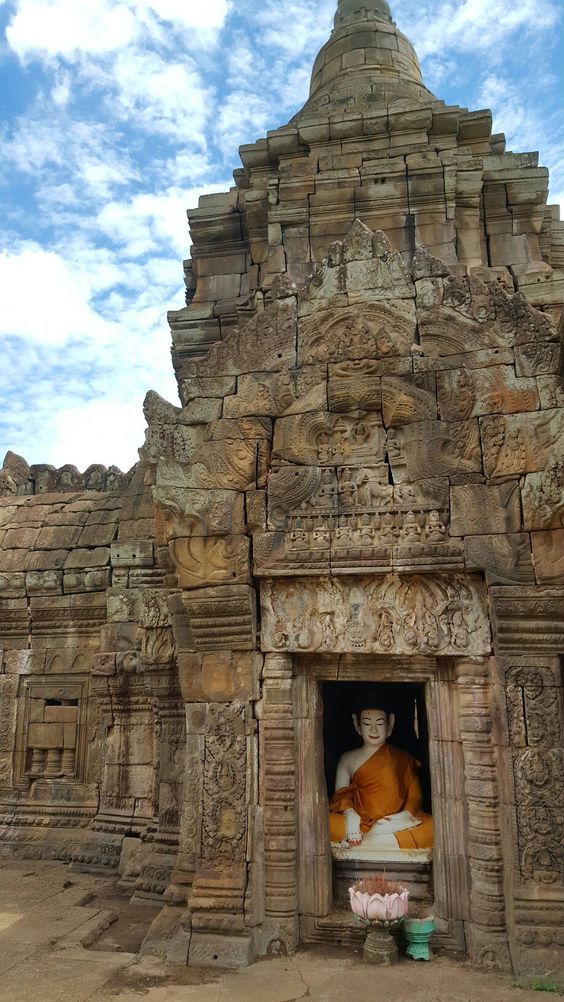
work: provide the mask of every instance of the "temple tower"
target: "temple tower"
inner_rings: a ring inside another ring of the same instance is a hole
[[[344,893],[360,867],[394,869],[416,897],[434,901],[438,949],[466,954],[481,967],[553,974],[561,963],[564,919],[563,816],[564,489],[561,445],[564,429],[560,315],[564,298],[563,225],[546,200],[548,177],[534,153],[506,153],[504,135],[491,135],[491,113],[444,105],[425,87],[413,47],[395,26],[386,0],[340,0],[331,36],[315,60],[309,99],[288,124],[243,147],[231,190],[203,197],[189,215],[193,246],[186,268],[187,305],[169,314],[180,407],[148,393],[142,462],[122,480],[105,473],[78,489],[74,471],[32,470],[13,455],[3,473],[0,597],[0,851],[68,859],[76,866],[119,871],[134,896],[163,900],[143,950],[192,964],[241,966],[264,954],[291,953],[300,942],[352,943],[363,933],[344,905]],[[407,859],[400,844],[369,857],[330,842],[328,817],[337,751],[345,751],[351,704],[368,686],[395,699],[399,750],[420,752],[435,843]]]

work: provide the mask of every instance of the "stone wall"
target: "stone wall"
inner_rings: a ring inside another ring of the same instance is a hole
[[[73,866],[120,871],[123,887],[165,904],[143,947],[174,961],[239,966],[262,954],[293,950],[300,940],[350,942],[352,925],[333,911],[319,728],[321,680],[417,681],[426,687],[435,821],[434,891],[442,948],[467,951],[482,966],[546,973],[557,969],[564,914],[561,658],[564,646],[564,489],[561,331],[563,226],[546,202],[547,175],[534,154],[505,153],[503,136],[492,136],[490,112],[448,108],[425,88],[412,46],[395,28],[385,0],[340,0],[333,34],[315,64],[310,99],[290,124],[243,148],[232,191],[204,197],[189,215],[194,246],[185,270],[189,305],[170,314],[180,407],[149,393],[144,404],[148,428],[139,464],[125,477],[116,470],[33,467],[9,453],[0,480],[0,853],[69,859]]]

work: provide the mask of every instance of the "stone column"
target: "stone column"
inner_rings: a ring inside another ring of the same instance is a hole
[[[467,925],[467,942],[469,955],[475,963],[489,969],[512,970],[507,937],[505,904],[504,867],[500,810],[500,781],[501,777],[500,754],[501,739],[498,726],[498,714],[493,702],[494,692],[489,680],[493,659],[476,658],[458,661],[456,666],[460,711],[460,726],[464,763],[464,781],[468,814],[467,829],[467,856],[470,879],[470,919]]]
[[[185,715],[178,685],[176,670],[155,666],[155,670],[145,673],[145,684],[154,701],[155,723],[158,747],[156,787],[157,818],[149,825],[143,839],[144,844],[138,875],[134,883],[135,889],[134,898],[147,898],[160,899],[169,887],[178,854],[180,813],[182,802],[182,789],[185,737]],[[174,887],[168,896],[174,898],[178,896],[178,890]]]
[[[507,750],[506,815],[509,821],[507,843],[512,857],[509,936],[515,970],[520,973],[562,974],[562,950],[564,943],[564,697],[559,659],[553,656],[512,654],[504,656],[500,665],[500,679],[507,716]]]
[[[230,702],[206,702],[187,708],[187,735],[199,733],[203,739],[203,763],[201,845],[190,902],[192,933],[188,955],[190,964],[238,968],[252,962],[256,955],[254,928],[246,922],[247,874],[248,814],[256,800],[256,723],[253,718],[250,704],[235,700]]]
[[[265,914],[261,935],[261,953],[293,953],[298,941],[297,906],[297,837],[298,815],[296,767],[293,674],[292,657],[285,654],[266,654],[263,672],[263,694],[261,732],[260,799],[264,813],[264,878]]]
[[[90,832],[73,857],[73,864],[79,869],[114,870],[118,867],[124,836],[129,835],[142,836],[156,815],[156,771],[155,724],[152,697],[147,694],[144,677],[135,673],[136,652],[127,652],[127,667],[119,660],[119,673],[111,677],[93,675],[93,695],[98,698],[106,733],[103,750],[103,760],[99,807]]]

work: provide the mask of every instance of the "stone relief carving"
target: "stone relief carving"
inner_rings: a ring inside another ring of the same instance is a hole
[[[512,749],[520,871],[522,879],[539,883],[564,883],[564,751],[562,747],[562,691],[550,666],[517,666],[510,667],[506,674],[506,699]]]
[[[350,464],[357,465],[380,459],[383,463],[385,444],[385,431],[379,414],[362,412],[354,414],[337,414],[323,411],[318,413],[279,418],[275,423],[273,447],[273,460],[316,466]]]
[[[352,582],[342,578],[323,578],[297,582],[278,579],[264,581],[261,586],[262,632],[263,649],[270,651],[370,651],[382,653],[485,654],[490,650],[489,624],[482,585],[478,578],[450,576],[428,578],[388,574],[379,580],[358,578]]]
[[[408,304],[361,304],[357,306],[316,312],[314,320],[302,320],[299,329],[299,347],[298,358],[301,363],[337,362],[366,359],[385,360],[409,354],[415,337],[415,319],[414,308]]]

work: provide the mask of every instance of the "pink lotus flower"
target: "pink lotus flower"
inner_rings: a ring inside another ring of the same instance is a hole
[[[397,893],[383,894],[371,894],[359,891],[354,887],[350,887],[349,892],[352,911],[362,919],[376,921],[389,921],[396,920],[405,916],[408,910],[408,891],[404,889]]]

